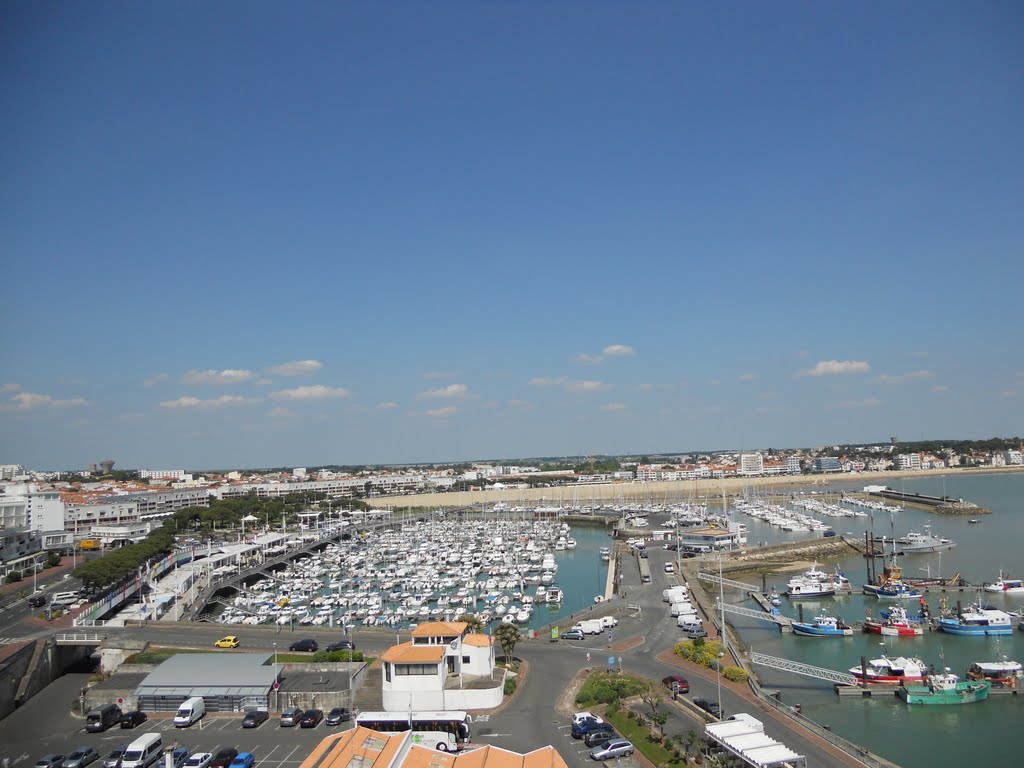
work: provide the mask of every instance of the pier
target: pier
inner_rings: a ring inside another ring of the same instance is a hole
[[[870,495],[895,500],[945,514],[963,515],[984,514],[990,514],[990,510],[978,506],[961,498],[957,498],[946,496],[937,496],[891,490],[870,491]]]

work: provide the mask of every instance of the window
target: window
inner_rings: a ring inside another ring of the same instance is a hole
[[[470,656],[463,656],[462,659],[462,663],[464,664],[468,664],[472,661],[471,660]]]

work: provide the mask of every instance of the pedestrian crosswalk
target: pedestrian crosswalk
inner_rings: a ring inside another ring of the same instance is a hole
[[[0,637],[0,645],[5,645],[17,643],[25,641],[28,638],[14,637]]]

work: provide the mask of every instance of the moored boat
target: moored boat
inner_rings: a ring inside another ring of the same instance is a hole
[[[899,605],[894,605],[883,618],[879,619],[866,618],[864,625],[864,632],[886,636],[923,636],[923,628],[921,624],[910,620],[904,608]]]
[[[942,705],[972,703],[987,699],[992,684],[987,681],[961,681],[946,668],[944,674],[930,674],[926,677],[924,685],[902,685],[897,691],[897,695],[909,704]]]
[[[988,592],[1010,594],[1015,594],[1024,593],[1024,582],[1020,579],[1011,579],[1006,577],[1000,572],[999,578],[995,581],[991,583],[987,582],[983,584],[983,589]]]
[[[920,681],[924,679],[927,672],[927,668],[923,661],[917,658],[899,657],[893,660],[883,655],[881,658],[869,660],[866,665],[866,682],[870,684],[881,683],[899,683],[907,680],[912,681]],[[860,666],[849,668],[849,671],[858,682],[864,682],[864,672]]]
[[[818,637],[836,637],[849,636],[853,634],[853,629],[840,618],[825,616],[818,616],[813,623],[797,622],[791,622],[794,633],[805,636]]]
[[[1024,669],[1019,662],[1009,660],[1004,656],[1001,661],[991,662],[976,662],[966,671],[966,679],[971,680],[987,680],[995,687],[1015,687],[1018,679],[1024,677]]]
[[[975,604],[963,609],[958,615],[947,616],[937,619],[936,626],[942,631],[950,634],[959,635],[982,636],[989,635],[1009,635],[1013,633],[1013,624],[1009,614],[997,609],[984,607],[979,604]]]

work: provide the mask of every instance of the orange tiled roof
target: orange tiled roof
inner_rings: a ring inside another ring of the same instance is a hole
[[[470,626],[465,622],[427,622],[420,625],[412,631],[412,637],[428,637],[461,635]]]
[[[466,645],[480,647],[488,647],[493,643],[493,638],[487,635],[476,633],[472,633],[464,636],[462,641]]]
[[[439,663],[444,657],[446,646],[442,645],[414,645],[410,643],[403,644],[391,647],[381,657],[383,661],[398,663]]]
[[[301,764],[299,768],[347,768],[354,763],[364,768],[390,768],[408,735],[406,732],[392,734],[376,732],[361,726],[355,728],[324,739]]]
[[[491,745],[486,746],[456,755],[441,753],[419,745],[413,745],[402,764],[402,768],[567,768],[567,764],[552,746],[543,747],[525,754],[521,754]]]

